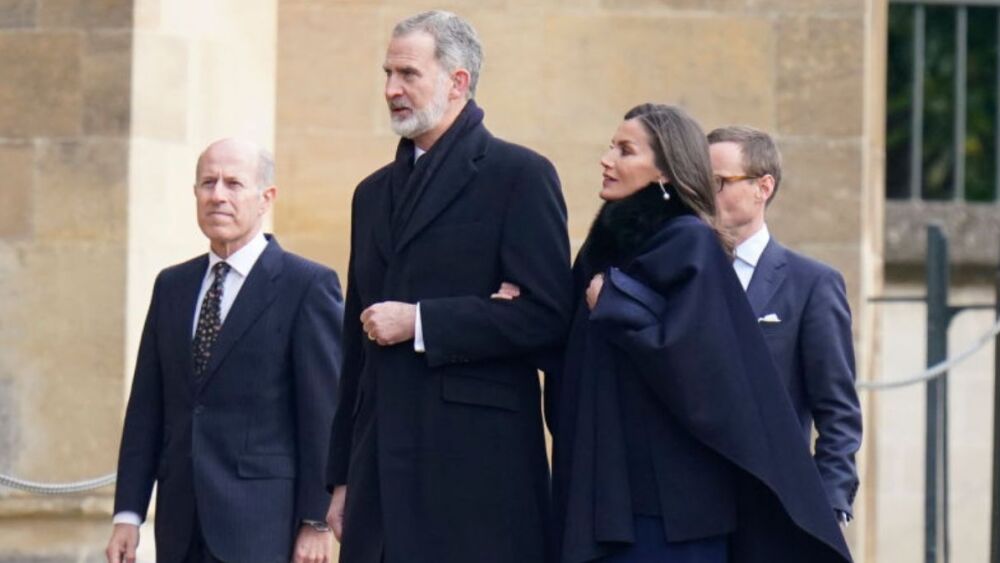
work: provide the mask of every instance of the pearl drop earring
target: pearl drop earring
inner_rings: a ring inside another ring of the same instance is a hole
[[[663,197],[662,195],[664,201],[668,201],[672,198],[671,197],[668,191],[667,191],[664,183],[663,180],[657,180],[658,183],[661,190],[663,194]]]

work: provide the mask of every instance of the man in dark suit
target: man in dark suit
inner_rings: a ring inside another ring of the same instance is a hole
[[[775,143],[765,132],[743,126],[732,126],[714,130],[708,135],[712,163],[718,190],[716,198],[720,224],[736,243],[734,268],[745,290],[777,369],[785,384],[800,421],[805,439],[810,441],[813,422],[818,435],[814,447],[814,458],[830,503],[844,525],[851,519],[851,507],[859,484],[854,455],[860,447],[862,434],[861,410],[855,387],[855,370],[851,328],[851,317],[842,276],[831,267],[785,248],[771,237],[765,222],[765,211],[779,188],[781,176],[781,158]]]
[[[155,480],[158,487],[155,527],[157,559],[164,562],[248,562],[327,561],[333,542],[324,520],[330,497],[322,485],[329,426],[333,417],[341,358],[342,301],[337,276],[332,270],[282,250],[274,237],[262,233],[262,222],[276,195],[271,156],[251,143],[230,139],[211,144],[198,159],[195,187],[199,226],[210,242],[210,253],[161,271],[156,281],[140,345],[119,455],[113,534],[107,549],[108,562],[134,561],[139,525],[145,516]]]
[[[448,12],[424,12],[396,25],[385,57],[385,92],[393,128],[401,137],[395,161],[360,182],[353,200],[351,252],[345,320],[345,355],[338,410],[333,426],[327,482],[333,493],[328,520],[341,542],[342,563],[531,563],[544,561],[548,512],[548,476],[537,373],[530,356],[539,349],[562,342],[569,320],[571,287],[565,209],[556,173],[549,161],[529,150],[495,138],[482,126],[483,113],[473,100],[482,57],[478,36],[466,21]],[[504,280],[519,287],[517,299],[500,290]]]

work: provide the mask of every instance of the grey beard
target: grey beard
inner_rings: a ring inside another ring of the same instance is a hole
[[[391,126],[394,133],[408,139],[412,139],[434,128],[441,120],[447,110],[448,106],[447,97],[442,95],[439,99],[436,95],[435,97],[427,107],[419,110],[414,110],[411,116],[407,118],[399,120],[391,117]]]
[[[412,139],[431,129],[434,123],[428,118],[432,117],[423,111],[415,113],[409,117],[401,120],[391,119],[391,127],[395,134],[408,139]]]

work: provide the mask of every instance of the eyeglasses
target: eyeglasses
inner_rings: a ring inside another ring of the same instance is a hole
[[[721,193],[727,184],[732,184],[743,181],[760,179],[763,176],[750,176],[746,175],[734,176],[726,176],[714,175],[713,178],[717,193]]]

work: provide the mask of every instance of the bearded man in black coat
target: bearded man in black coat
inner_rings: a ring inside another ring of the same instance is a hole
[[[338,409],[332,431],[327,483],[333,494],[328,519],[341,543],[342,563],[531,563],[545,560],[549,516],[548,475],[537,372],[530,359],[536,351],[561,342],[569,323],[571,286],[565,206],[555,170],[545,157],[494,137],[482,126],[483,112],[473,100],[483,54],[475,30],[454,13],[424,12],[400,22],[394,29],[385,60],[385,93],[394,130],[402,137],[394,161],[360,182],[353,199],[351,249],[345,321],[345,354]],[[511,299],[510,288],[516,286],[520,294]]]

